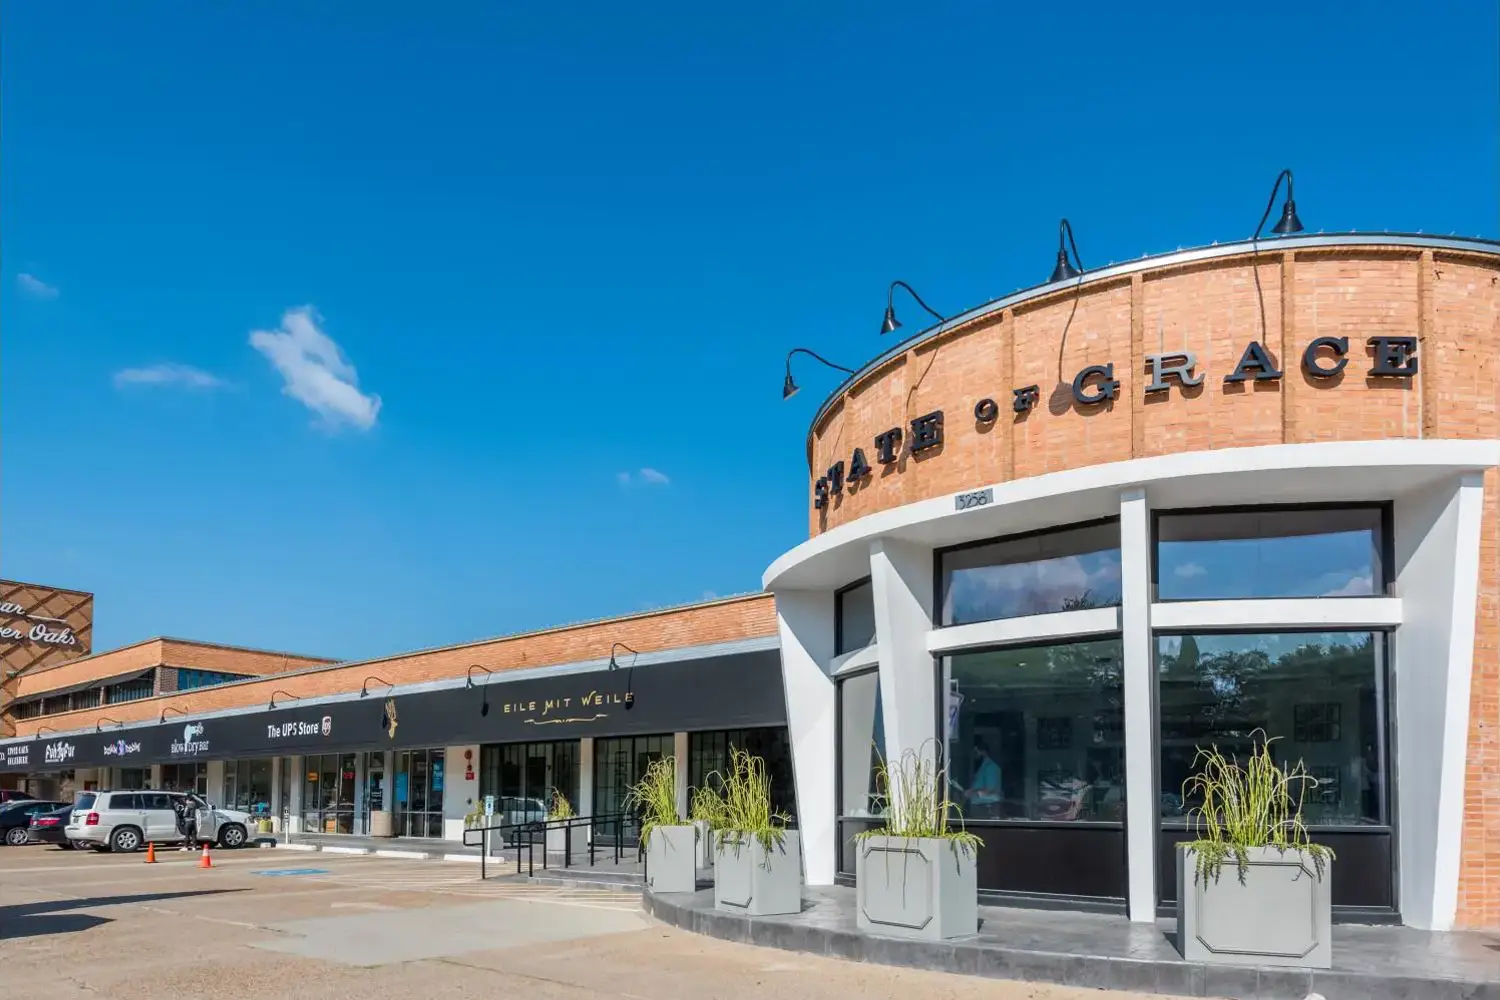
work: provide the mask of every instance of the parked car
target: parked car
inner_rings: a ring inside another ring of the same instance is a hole
[[[50,811],[43,811],[32,814],[27,831],[29,843],[53,844],[66,849],[72,849],[73,845],[66,835],[66,827],[72,812],[78,808],[89,809],[96,798],[93,792],[81,793],[79,800]]]
[[[181,843],[185,837],[178,830],[176,804],[184,799],[190,802],[198,821],[197,837],[200,842],[215,843],[224,848],[238,848],[247,844],[251,820],[247,813],[213,807],[197,796],[184,793],[149,790],[98,791],[91,808],[74,808],[65,828],[66,835],[76,847],[87,846],[97,850],[136,851],[148,843],[163,844]]]
[[[24,791],[8,789],[0,789],[0,805],[6,804],[19,801],[33,801],[35,797]]]
[[[0,839],[8,846],[20,846],[28,843],[28,829],[33,815],[53,811],[64,803],[48,800],[20,800],[0,806]]]

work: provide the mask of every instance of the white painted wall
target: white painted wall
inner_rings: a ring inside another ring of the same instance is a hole
[[[836,867],[835,738],[835,689],[826,669],[834,654],[834,596],[832,591],[788,591],[777,591],[776,601],[789,734],[793,752],[799,830],[802,840],[806,884],[833,885]]]
[[[479,748],[477,744],[446,747],[444,756],[443,833],[446,840],[462,841],[463,836],[463,817],[474,808],[479,796],[478,768]],[[472,750],[475,766],[472,779],[466,778],[465,758],[463,753]]]
[[[1395,632],[1396,769],[1393,783],[1397,796],[1400,903],[1405,923],[1430,930],[1451,930],[1456,916],[1478,576],[1478,558],[1483,497],[1482,478],[1476,473],[1395,501],[1396,584],[1403,603],[1403,625]]]
[[[902,791],[896,779],[900,758],[908,751],[919,754],[930,763],[936,763],[940,750],[937,731],[936,678],[933,655],[927,650],[929,634],[934,626],[934,556],[930,546],[890,539],[872,541],[870,561],[879,659],[880,688],[887,760],[891,768],[891,797],[899,801]]]

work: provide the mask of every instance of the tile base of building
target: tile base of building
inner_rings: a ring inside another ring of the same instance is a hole
[[[1328,1000],[1378,1000],[1421,996],[1433,1000],[1500,1000],[1500,972],[1490,936],[1471,933],[1429,933],[1401,927],[1341,926],[1334,929],[1334,968],[1321,970],[1206,965],[1182,960],[1171,940],[1167,922],[1147,925],[1104,915],[981,907],[981,934],[969,940],[931,942],[875,936],[857,931],[853,889],[806,887],[800,915],[749,917],[715,910],[712,889],[677,895],[643,894],[644,910],[663,923],[724,940],[869,963],[1005,979],[1184,996],[1302,1000],[1315,992]]]

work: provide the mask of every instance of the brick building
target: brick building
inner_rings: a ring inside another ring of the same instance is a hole
[[[1194,806],[1184,787],[1199,746],[1241,752],[1266,735],[1283,761],[1303,761],[1316,782],[1305,805],[1313,836],[1338,850],[1332,892],[1339,920],[1399,920],[1418,927],[1500,927],[1500,480],[1500,246],[1484,241],[1356,235],[1281,238],[1149,257],[995,300],[891,346],[843,383],[816,412],[808,437],[810,538],[767,568],[764,593],[361,662],[333,663],[162,639],[8,675],[0,781],[187,787],[262,814],[279,835],[374,833],[458,838],[465,818],[487,794],[524,817],[560,790],[587,816],[621,811],[623,788],[656,756],[679,758],[680,799],[737,744],[767,755],[785,805],[796,810],[810,885],[849,878],[851,836],[877,821],[871,786],[873,756],[941,746],[953,795],[985,842],[978,873],[986,899],[1110,910],[1144,921],[1175,906],[1171,855]],[[246,675],[183,691],[182,669]],[[151,670],[150,695],[109,701],[110,687],[140,681]]]

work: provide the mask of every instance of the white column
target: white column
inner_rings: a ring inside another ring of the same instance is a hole
[[[162,766],[159,764],[150,765],[150,783],[149,787],[152,789],[160,789],[162,780]]]
[[[835,800],[836,725],[835,688],[826,668],[834,653],[834,595],[832,589],[820,591],[783,590],[775,593],[789,734],[792,746],[798,826],[802,840],[805,878],[807,885],[833,885],[836,868],[838,806]]]
[[[288,802],[289,815],[285,833],[295,833],[302,832],[303,793],[304,785],[304,757],[297,755],[291,756],[290,775],[291,786]]]
[[[936,692],[937,682],[933,656],[927,649],[928,632],[933,628],[934,584],[934,557],[932,547],[893,539],[877,539],[871,543],[871,573],[879,664],[879,679],[887,758],[894,778],[902,754],[910,750],[932,761],[939,759]],[[902,790],[893,782],[892,797],[899,798]]]
[[[579,816],[590,817],[594,815],[594,737],[583,737],[579,741],[578,765],[579,769],[578,782],[578,802],[576,810]]]
[[[473,771],[474,778],[468,778],[467,763],[471,760],[477,763],[480,751],[478,745],[464,745],[445,748],[444,757],[443,820],[443,835],[446,840],[461,841],[463,837],[463,817],[473,809],[479,793],[478,770]],[[465,751],[471,752],[473,757],[465,758]]]
[[[279,835],[285,832],[282,826],[280,811],[281,775],[281,757],[271,757],[271,783],[269,800],[272,806],[271,817],[273,833]]]
[[[1397,497],[1394,508],[1397,589],[1402,601],[1402,624],[1394,634],[1396,760],[1392,786],[1399,777],[1397,833],[1400,908],[1405,924],[1433,931],[1450,931],[1456,919],[1462,840],[1467,751],[1483,505],[1483,477],[1476,473],[1408,497]]]
[[[1156,875],[1156,839],[1159,822],[1156,790],[1155,707],[1156,684],[1150,616],[1151,594],[1151,511],[1143,488],[1122,492],[1120,504],[1122,625],[1128,903],[1130,920],[1148,923],[1155,921],[1157,900]]]
[[[208,761],[205,768],[206,792],[208,801],[227,806],[226,797],[225,779],[226,761]],[[229,766],[233,766],[231,761]]]
[[[355,753],[356,761],[354,791],[354,817],[352,828],[355,834],[365,836],[369,835],[369,827],[364,815],[364,808],[366,796],[366,753]]]
[[[688,812],[689,796],[688,786],[689,748],[689,738],[687,732],[676,732],[674,736],[674,750],[677,809],[679,816],[686,817]]]

